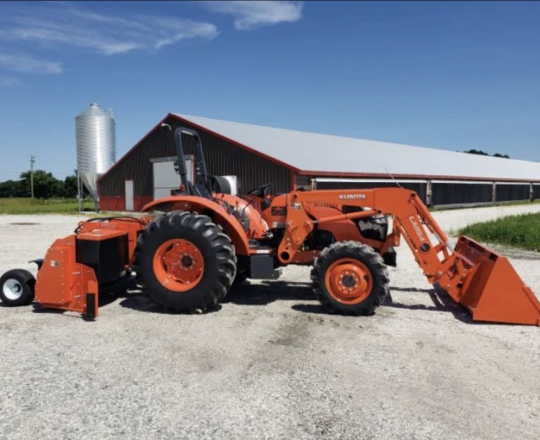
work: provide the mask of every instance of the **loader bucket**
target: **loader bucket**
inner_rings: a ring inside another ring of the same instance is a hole
[[[461,267],[464,271],[461,277],[463,281],[457,295],[454,299],[467,308],[475,321],[485,321],[503,323],[533,325],[540,326],[540,302],[530,288],[525,285],[507,258],[502,256],[467,237],[461,236],[456,244],[455,253],[456,259],[461,261]]]

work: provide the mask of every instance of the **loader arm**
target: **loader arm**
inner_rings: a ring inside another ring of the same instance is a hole
[[[428,278],[435,278],[437,270],[442,263],[438,253],[442,253],[443,260],[449,257],[451,250],[451,246],[445,233],[438,225],[416,193],[412,191],[399,188],[381,188],[379,189],[353,190],[325,190],[306,192],[294,192],[290,194],[288,202],[286,229],[284,237],[279,247],[279,258],[282,263],[287,263],[301,247],[303,242],[316,225],[349,219],[356,219],[368,217],[379,214],[392,216],[393,220],[394,230],[405,239]],[[330,204],[345,205],[364,208],[362,211],[326,217],[319,220],[313,220],[310,214],[311,207],[306,202],[322,202]],[[436,237],[438,242],[434,246],[431,242],[428,231]]]
[[[378,188],[361,190],[322,190],[307,192],[292,192],[287,198],[287,211],[285,232],[278,250],[278,259],[283,264],[290,263],[308,235],[319,224],[347,219],[357,219],[378,214],[392,216],[395,236],[401,235],[409,246],[419,266],[430,283],[441,287],[457,302],[465,306],[476,320],[523,324],[540,325],[540,303],[534,294],[523,282],[506,258],[466,237],[459,237],[455,250],[451,245],[446,234],[437,223],[427,208],[415,192],[400,188]],[[362,211],[328,217],[316,220],[311,216],[309,203],[315,202],[362,207]]]

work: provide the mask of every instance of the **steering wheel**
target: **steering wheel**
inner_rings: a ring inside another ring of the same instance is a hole
[[[272,184],[271,183],[267,183],[257,188],[252,190],[247,193],[248,195],[252,195],[264,198],[268,195],[269,190],[272,186]]]

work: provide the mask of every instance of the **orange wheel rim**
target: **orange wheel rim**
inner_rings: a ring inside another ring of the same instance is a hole
[[[171,239],[161,244],[154,254],[153,265],[154,272],[158,280],[164,287],[177,292],[185,292],[191,290],[200,283],[204,273],[204,259],[198,247],[189,241],[184,239]]]
[[[346,304],[357,304],[365,300],[371,294],[373,287],[373,282],[371,273],[365,264],[355,259],[347,259],[336,260],[327,270],[325,276],[325,283],[328,293],[337,301]]]

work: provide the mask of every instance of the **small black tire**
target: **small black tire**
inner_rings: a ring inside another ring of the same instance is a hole
[[[381,256],[370,247],[358,242],[349,241],[335,243],[324,249],[316,260],[311,275],[314,292],[317,298],[326,309],[331,313],[362,316],[372,315],[377,307],[381,304],[389,293],[389,278],[387,269]],[[329,287],[326,282],[326,274],[333,264],[343,259],[356,260],[368,269],[371,279],[371,290],[361,302],[352,304],[341,301],[329,292]]]
[[[0,279],[0,298],[5,306],[12,307],[29,305],[34,300],[35,294],[35,285],[36,281],[33,275],[28,271],[21,269],[15,269],[4,273]]]
[[[167,310],[186,313],[201,313],[214,306],[226,295],[232,284],[236,274],[236,258],[234,248],[229,237],[222,232],[222,228],[212,222],[209,217],[195,213],[180,211],[175,211],[160,217],[146,227],[139,236],[135,252],[135,262],[134,269],[137,274],[138,281],[152,301],[160,305]],[[204,268],[197,283],[190,289],[181,292],[169,289],[158,279],[160,275],[156,274],[154,257],[160,247],[169,240],[184,239],[196,247],[203,262]]]

